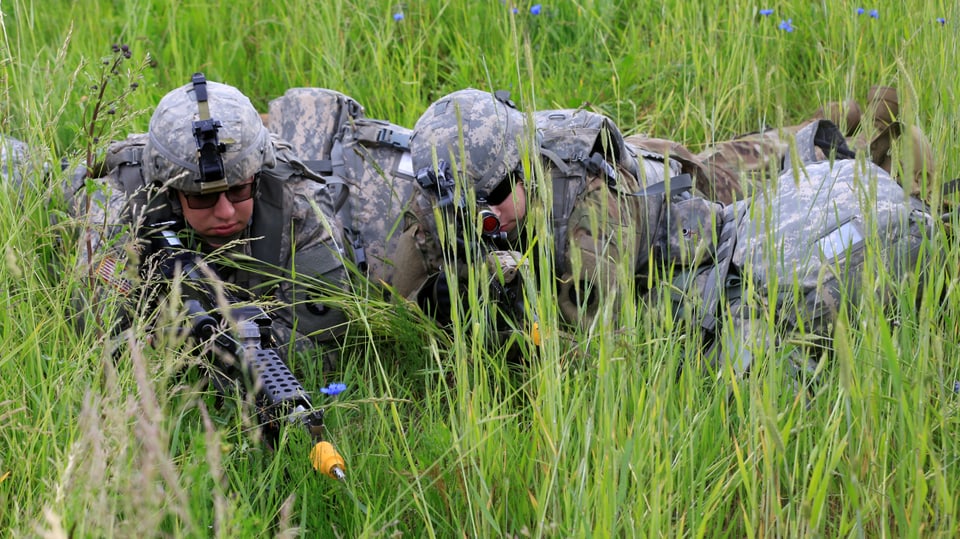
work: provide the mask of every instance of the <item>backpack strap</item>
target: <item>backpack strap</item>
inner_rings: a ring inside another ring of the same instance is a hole
[[[720,302],[723,297],[728,295],[724,293],[733,283],[728,282],[733,255],[737,242],[737,235],[739,224],[746,212],[746,205],[727,205],[721,214],[722,222],[715,257],[716,261],[710,272],[704,285],[703,293],[703,317],[701,321],[701,326],[705,331],[714,332],[717,324],[717,315]],[[738,277],[735,283],[739,283]]]
[[[348,137],[362,146],[375,148],[380,147],[390,148],[403,152],[409,152],[410,134],[398,126],[385,121],[361,118],[344,125],[338,134],[331,150],[331,159],[309,161],[310,167],[316,167],[323,174],[328,174],[344,185],[340,189],[340,196],[338,202],[338,213],[342,221],[345,240],[351,245],[352,257],[357,269],[366,274],[369,269],[369,265],[366,253],[366,242],[359,226],[353,220],[353,205],[349,192],[350,186],[345,181],[349,167],[345,151],[357,151],[344,148],[344,142]]]
[[[386,122],[372,121],[368,122],[357,122],[346,128],[351,130],[354,134],[354,138],[359,141],[378,146],[383,145],[392,147],[403,150],[409,150],[410,135],[394,129],[392,125]]]
[[[690,173],[684,173],[679,175],[672,177],[667,181],[661,181],[645,187],[641,190],[633,193],[620,193],[626,196],[643,197],[647,197],[668,195],[664,198],[668,198],[680,193],[690,191],[694,186],[694,182]]]

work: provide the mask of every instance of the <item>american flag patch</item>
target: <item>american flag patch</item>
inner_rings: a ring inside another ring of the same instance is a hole
[[[132,290],[133,286],[129,280],[119,275],[117,269],[117,262],[115,258],[111,257],[106,257],[100,263],[97,270],[97,275],[108,285],[122,294],[126,295]]]

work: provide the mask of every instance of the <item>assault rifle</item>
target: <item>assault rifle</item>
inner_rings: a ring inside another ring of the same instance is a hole
[[[187,327],[183,328],[195,343],[203,345],[211,360],[208,370],[212,383],[220,396],[252,394],[264,436],[272,444],[277,441],[283,423],[299,423],[305,427],[314,443],[309,456],[315,469],[335,479],[344,479],[344,461],[330,443],[323,440],[324,410],[313,406],[307,393],[277,352],[272,331],[272,320],[260,306],[241,303],[226,289],[213,268],[200,263],[195,253],[185,250],[176,233],[169,228],[170,223],[160,223],[151,235],[152,252],[160,258],[159,265],[164,277],[171,279],[179,275],[183,284],[183,300],[187,315]]]
[[[491,274],[490,293],[495,308],[491,312],[495,328],[501,340],[528,317],[528,303],[525,295],[523,270],[527,267],[525,260],[507,244],[507,233],[502,231],[499,219],[495,213],[485,206],[485,200],[478,200],[475,212],[470,212],[463,194],[457,197],[455,191],[455,179],[448,163],[439,159],[437,168],[426,167],[418,171],[415,177],[420,187],[436,199],[436,205],[452,224],[451,239],[455,246],[456,255],[461,261],[469,257],[485,264]],[[534,313],[528,335],[536,346],[540,344],[540,339],[538,319]],[[433,290],[435,303],[444,303],[438,296],[448,293],[443,290]],[[444,281],[446,277],[437,276]]]

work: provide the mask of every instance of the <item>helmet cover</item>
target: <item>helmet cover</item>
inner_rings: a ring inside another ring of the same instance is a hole
[[[201,181],[198,144],[194,134],[194,122],[200,120],[200,110],[194,85],[190,83],[172,91],[162,98],[150,120],[148,138],[144,152],[144,178],[149,183],[166,186],[190,194],[219,191],[247,180],[265,168],[274,167],[275,159],[270,138],[259,114],[248,98],[233,86],[207,81],[206,87],[209,116],[218,123],[217,136],[219,140],[226,188],[222,183],[214,190]]]
[[[434,167],[434,151],[438,160],[444,160],[452,165],[475,188],[478,198],[485,198],[503,181],[521,167],[521,143],[525,127],[525,117],[512,103],[505,92],[491,93],[470,88],[454,92],[434,102],[417,121],[410,141],[413,169],[418,170]],[[465,149],[462,155],[459,148],[461,132]]]

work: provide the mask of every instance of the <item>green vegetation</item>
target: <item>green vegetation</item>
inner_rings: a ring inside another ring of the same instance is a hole
[[[298,357],[293,366],[310,389],[343,380],[349,389],[336,399],[313,396],[328,409],[329,436],[346,458],[349,478],[343,485],[313,472],[307,459],[309,439],[290,428],[274,452],[262,447],[246,413],[229,403],[219,406],[192,378],[173,375],[191,360],[182,351],[144,347],[142,330],[124,347],[100,333],[89,309],[79,329],[68,306],[86,271],[76,263],[81,246],[64,220],[57,187],[69,176],[54,167],[0,187],[0,279],[3,300],[0,318],[0,529],[10,536],[89,537],[250,537],[262,535],[332,537],[956,536],[960,528],[960,470],[958,337],[960,248],[948,243],[926,291],[946,290],[944,303],[925,295],[917,308],[917,284],[902,285],[894,324],[870,301],[856,317],[841,318],[832,357],[810,402],[795,397],[778,350],[765,350],[758,370],[748,380],[708,379],[678,364],[696,361],[692,337],[660,312],[633,300],[589,330],[571,336],[559,330],[550,297],[539,299],[546,344],[521,367],[484,351],[481,331],[466,322],[449,338],[409,311],[373,301],[357,305],[340,373],[321,375],[315,359]],[[958,176],[957,128],[960,108],[960,9],[952,2],[885,3],[876,19],[853,3],[786,0],[761,6],[745,0],[643,1],[590,0],[544,3],[535,15],[530,3],[417,1],[310,0],[227,2],[11,0],[0,4],[0,131],[30,143],[35,164],[96,160],[110,139],[145,130],[153,104],[196,71],[241,88],[260,108],[292,86],[321,86],[343,91],[365,105],[368,115],[410,126],[433,99],[463,86],[510,90],[523,109],[591,106],[612,116],[627,133],[644,132],[693,147],[765,127],[800,123],[826,101],[865,97],[869,86],[883,83],[900,89],[902,122],[922,128],[936,148],[938,179]],[[131,53],[112,75],[113,44],[126,44]],[[99,91],[114,104],[93,117]],[[942,198],[930,184],[924,190],[938,207]],[[777,27],[790,18],[792,32]]]

